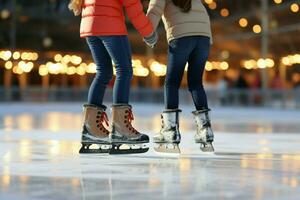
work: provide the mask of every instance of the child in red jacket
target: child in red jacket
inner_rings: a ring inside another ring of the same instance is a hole
[[[131,50],[127,34],[128,34],[125,22],[125,18],[123,8],[124,7],[129,18],[135,27],[144,38],[144,39],[150,46],[154,46],[157,40],[157,36],[153,29],[152,24],[145,15],[140,0],[71,0],[69,7],[73,11],[75,15],[82,15],[80,30],[81,37],[85,37],[90,48],[94,60],[97,66],[97,72],[89,91],[88,100],[88,104],[84,105],[84,122],[82,136],[82,146],[80,153],[127,153],[141,153],[146,152],[148,148],[123,149],[119,148],[124,144],[130,145],[148,143],[150,138],[146,135],[142,134],[133,127],[131,123],[133,119],[132,109],[129,103],[129,98],[130,84],[133,73],[131,59]],[[106,108],[103,104],[103,99],[106,87],[112,78],[113,74],[112,60],[116,68],[116,79],[113,91],[112,122],[112,132],[108,131],[102,123],[108,124],[107,116],[105,112]],[[91,144],[99,144],[99,149],[90,149]],[[108,149],[103,149],[103,147],[108,145],[113,145]]]

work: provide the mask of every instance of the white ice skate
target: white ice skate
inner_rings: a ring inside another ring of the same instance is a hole
[[[179,144],[181,140],[181,136],[179,130],[179,113],[182,110],[176,109],[172,110],[168,110],[163,112],[161,116],[162,120],[162,129],[161,127],[160,133],[156,134],[153,138],[155,144],[157,145],[153,148],[156,152],[165,153],[172,153],[179,154],[180,152]]]
[[[195,135],[195,142],[201,144],[200,149],[204,152],[214,152],[214,148],[212,144],[212,143],[214,139],[214,134],[211,127],[211,123],[210,119],[209,114],[210,109],[203,109],[205,110],[201,110],[195,111],[193,113],[194,117],[197,127],[197,132]]]

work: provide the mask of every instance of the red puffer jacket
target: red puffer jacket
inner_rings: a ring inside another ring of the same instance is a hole
[[[123,7],[125,7],[126,12],[130,20],[142,36],[149,36],[153,32],[153,28],[151,23],[148,18],[144,14],[142,5],[140,0],[84,0],[83,4],[82,17],[80,29],[80,33],[81,37],[93,36],[114,35],[126,35],[128,34],[125,22],[125,18],[123,10]]]

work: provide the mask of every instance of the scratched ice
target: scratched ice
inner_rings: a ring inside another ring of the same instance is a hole
[[[300,112],[295,110],[264,109],[252,108],[245,109],[215,107],[212,117],[215,133],[215,155],[203,154],[192,140],[195,129],[191,113],[192,107],[186,106],[182,115],[181,123],[182,141],[181,145],[182,155],[178,157],[171,157],[157,154],[151,149],[147,154],[114,156],[102,155],[78,155],[80,144],[81,113],[81,104],[0,104],[0,199],[68,199],[72,200],[83,199],[109,199],[113,200],[124,199],[236,199],[300,199]],[[138,129],[151,135],[159,130],[160,126],[159,112],[163,109],[161,105],[139,104],[134,105],[135,119],[134,123]]]

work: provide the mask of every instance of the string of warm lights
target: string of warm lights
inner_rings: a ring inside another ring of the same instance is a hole
[[[275,64],[274,60],[270,58],[266,58],[266,59],[261,58],[257,60],[252,59],[248,60],[246,60],[242,61],[242,66],[245,68],[250,70],[251,69],[256,69],[260,68],[261,69],[268,68],[272,68],[276,65]]]
[[[141,60],[137,59],[136,60],[132,60],[133,68],[133,74],[134,76],[143,77],[147,77],[149,74],[149,69],[143,66]]]
[[[7,70],[11,70],[16,74],[28,73],[33,69],[34,65],[33,61],[35,61],[39,58],[38,53],[34,52],[21,52],[17,51],[13,52],[9,50],[3,50],[5,51],[0,51],[0,59],[6,61],[4,65],[4,66]]]
[[[154,60],[150,60],[148,63],[150,67],[151,71],[155,74],[155,76],[161,77],[159,76],[164,76],[166,75],[167,67],[165,64],[159,63],[159,62]]]
[[[75,55],[67,55],[57,54],[53,56],[53,60],[39,65],[38,70],[40,76],[55,75],[61,74],[72,75],[79,75],[92,74],[96,73],[96,64],[92,62],[88,63],[84,62],[81,56]],[[17,51],[13,52],[9,50],[2,50],[0,53],[0,60],[4,61],[3,67],[4,66],[6,70],[12,70],[13,73],[18,74],[27,73],[31,72],[34,67],[38,65],[34,62],[38,61],[39,56],[38,53],[34,52]],[[133,72],[134,76],[141,77],[146,77],[150,75],[150,70],[156,77],[166,76],[167,68],[166,64],[161,63],[156,60],[152,59],[148,60],[147,64],[149,68],[145,67],[140,59],[132,59],[133,68]],[[273,68],[275,65],[275,61],[271,58],[260,58],[257,60],[253,59],[245,60],[241,61],[241,66],[249,70],[254,69]],[[205,71],[220,70],[228,70],[230,66],[228,62],[224,61],[207,61],[205,67]],[[295,64],[300,64],[300,54],[294,54],[292,55],[288,55],[280,59],[282,65],[287,66],[291,66]],[[185,71],[187,71],[188,65],[186,65]],[[113,73],[116,74],[115,68]]]
[[[225,70],[229,69],[229,64],[225,61],[221,62],[217,61],[211,61],[213,62],[208,61],[207,63],[206,61],[206,65],[205,67],[206,71],[219,70]]]
[[[290,55],[286,56],[281,59],[282,64],[286,66],[291,66],[295,64],[300,64],[300,54],[293,54],[295,55]]]
[[[273,59],[269,58],[265,59],[261,58],[257,60],[251,59],[242,61],[241,64],[243,67],[250,70],[251,69],[256,69],[261,68],[259,69],[269,68],[273,68],[275,65],[275,63]],[[283,66],[291,66],[296,64],[300,64],[300,54],[295,54],[291,55],[288,55],[280,59]]]
[[[5,51],[0,51],[0,59],[7,61],[11,59],[13,60],[17,60],[32,61],[36,61],[38,58],[38,53],[34,52],[21,52],[17,51],[13,52],[9,50],[3,50]]]

